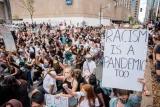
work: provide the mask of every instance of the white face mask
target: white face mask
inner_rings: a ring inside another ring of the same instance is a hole
[[[90,59],[86,59],[86,61],[90,62],[92,60]]]
[[[87,96],[87,93],[86,92],[82,92],[81,90],[81,96],[83,96],[83,97]]]

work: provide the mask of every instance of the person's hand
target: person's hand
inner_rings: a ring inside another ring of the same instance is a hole
[[[138,78],[138,82],[144,85],[145,85],[146,82],[144,78]]]
[[[68,88],[68,85],[67,84],[63,84],[63,88],[66,89]]]
[[[149,90],[148,90],[146,86],[146,82],[145,79],[141,78],[138,78],[138,82],[142,84],[143,84],[143,89],[141,94],[141,92],[137,94],[139,95],[137,96],[141,96],[142,94],[142,93],[146,96],[150,96],[151,94]]]

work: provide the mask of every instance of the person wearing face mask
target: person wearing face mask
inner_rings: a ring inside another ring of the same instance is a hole
[[[68,88],[67,84],[65,84],[63,85],[64,89],[68,92],[67,93],[77,98],[78,100],[78,106],[76,107],[99,107],[100,105],[97,97],[96,96],[92,87],[90,84],[86,84],[82,85],[81,90],[82,91],[77,92],[73,92],[72,90]]]
[[[63,76],[51,75],[51,76],[57,80],[63,81],[63,84],[67,84],[67,85],[74,93],[76,91],[78,87],[78,83],[75,76],[73,72],[74,72],[72,67],[70,66],[68,66],[64,68],[63,72]],[[64,96],[68,96],[68,95],[65,89],[63,87],[62,92],[62,93]]]
[[[110,107],[140,107],[141,99],[142,99],[141,94],[141,93],[136,94],[138,95],[134,95],[130,96],[130,94],[131,92],[127,90],[125,90],[119,89],[117,93],[118,96],[114,98],[113,97],[110,101]]]
[[[83,71],[82,75],[85,79],[87,82],[88,80],[90,76],[90,75],[95,73],[96,65],[96,64],[92,59],[92,55],[88,54],[85,56],[86,60],[83,64]]]

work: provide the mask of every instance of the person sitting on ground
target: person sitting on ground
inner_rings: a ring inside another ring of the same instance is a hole
[[[113,97],[110,101],[110,107],[140,107],[140,103],[142,98],[141,93],[139,93],[136,95],[130,96],[130,91],[126,90],[119,89],[117,93],[118,97]]]
[[[56,93],[57,89],[56,81],[55,78],[54,78],[50,75],[56,75],[55,71],[53,70],[47,70],[49,71],[45,71],[44,75],[43,86],[45,93],[54,95]]]
[[[30,107],[30,100],[28,96],[27,87],[27,82],[23,80],[17,79],[13,76],[11,75],[9,75],[3,78],[5,79],[1,81],[0,92],[0,105],[4,104],[7,101],[11,99],[16,99],[21,101],[23,105],[23,107]]]
[[[146,95],[150,95],[150,93],[147,89],[146,87],[146,83],[144,79],[140,78],[138,80],[139,83],[143,84],[143,92],[137,92],[137,94],[135,94],[131,95],[132,91],[120,89],[116,89],[117,95],[117,97],[115,97],[111,98],[110,103],[110,107],[140,107],[141,102],[142,98],[142,94]]]
[[[64,68],[63,72],[63,76],[59,76],[55,75],[49,73],[51,76],[57,80],[59,80],[63,81],[63,84],[67,84],[70,89],[74,92],[77,90],[78,84],[75,76],[73,72],[74,72],[72,67],[70,66],[66,66],[68,67]],[[65,89],[63,89],[63,94],[67,96],[67,91],[66,93]]]
[[[64,88],[67,92],[69,94],[78,98],[78,107],[99,107],[100,106],[99,103],[98,98],[97,98],[91,85],[90,84],[86,84],[82,85],[81,89],[82,90],[78,92],[74,92],[70,89],[69,88],[67,85],[68,84],[64,84],[63,86]]]
[[[96,96],[97,96],[98,99],[100,104],[100,107],[108,107],[109,106],[110,96],[111,95],[106,94],[108,95],[105,95],[101,87],[100,88],[100,84],[95,75],[91,75],[89,79],[89,84],[92,85],[93,88]],[[107,91],[109,91],[108,89]]]
[[[12,99],[8,101],[3,107],[23,107],[22,103],[18,100],[16,99]]]
[[[44,99],[45,101],[44,94],[39,91],[35,89],[32,93],[31,100],[31,107],[44,107],[44,101],[45,103]]]
[[[96,65],[96,64],[92,59],[92,55],[90,54],[88,54],[85,56],[86,60],[83,64],[83,71],[82,75],[85,79],[88,83],[88,80],[90,76],[90,75],[95,73]]]
[[[82,71],[79,69],[74,69],[73,72],[74,70],[74,74],[76,78],[78,83],[77,90],[78,91],[80,91],[80,87],[84,84],[86,83],[84,78],[82,76]]]

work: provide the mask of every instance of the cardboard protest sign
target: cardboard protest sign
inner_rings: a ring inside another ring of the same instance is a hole
[[[138,78],[143,78],[144,74],[145,67],[146,61],[147,48],[148,40],[148,34],[147,30],[143,29],[109,29],[111,30],[107,30],[105,34],[105,43],[104,54],[103,69],[102,86],[105,87],[115,88],[122,89],[140,91],[142,91],[142,84],[138,83]]]
[[[13,37],[11,33],[8,28],[4,26],[0,26],[0,32],[3,38],[3,39],[5,46],[5,50],[7,51],[11,51],[12,52],[17,50],[16,47]]]
[[[75,106],[77,103],[77,101],[74,97],[70,98],[62,96],[53,95],[47,94],[45,94],[45,98],[46,104],[47,107],[66,107]]]
[[[58,96],[47,94],[45,94],[45,98],[46,104],[47,107],[68,107],[68,98],[66,97]]]

